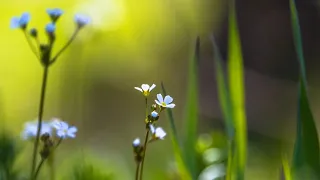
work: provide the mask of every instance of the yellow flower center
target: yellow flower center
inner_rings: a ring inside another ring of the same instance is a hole
[[[162,102],[161,105],[165,107],[167,104],[164,102]]]
[[[143,95],[147,97],[148,95],[149,97],[150,92],[148,91],[143,91]]]

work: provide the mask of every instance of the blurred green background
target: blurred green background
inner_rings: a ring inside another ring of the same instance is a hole
[[[57,170],[63,172],[68,170],[68,157],[83,156],[87,153],[97,158],[111,170],[116,172],[116,179],[132,179],[135,166],[132,155],[131,143],[133,139],[144,135],[144,100],[140,93],[132,88],[143,83],[154,83],[158,85],[155,92],[160,92],[160,82],[164,81],[168,93],[173,97],[176,105],[174,113],[178,129],[183,126],[183,117],[186,92],[187,60],[194,46],[195,37],[199,35],[201,40],[200,67],[200,122],[199,133],[209,133],[222,127],[222,117],[217,96],[212,50],[208,36],[213,33],[217,35],[218,45],[221,46],[222,54],[226,52],[226,37],[227,7],[225,1],[217,0],[207,0],[197,1],[187,0],[141,1],[137,2],[126,0],[72,0],[68,1],[56,0],[30,0],[22,2],[18,0],[2,0],[0,8],[1,13],[0,70],[0,124],[2,128],[13,133],[18,139],[24,122],[35,119],[37,115],[42,72],[40,64],[31,52],[22,32],[10,30],[9,26],[10,18],[26,11],[32,13],[32,19],[29,27],[36,27],[40,32],[41,41],[45,42],[44,25],[50,21],[45,12],[46,8],[62,8],[66,12],[58,21],[57,33],[56,52],[68,40],[74,29],[73,15],[79,11],[92,17],[92,24],[84,28],[76,40],[53,66],[50,70],[44,117],[49,120],[53,117],[58,117],[78,127],[79,131],[77,139],[64,142],[58,154]],[[284,0],[255,2],[251,0],[238,1],[238,22],[242,42],[245,66],[247,117],[248,121],[250,151],[248,179],[260,178],[271,179],[278,176],[278,166],[273,167],[269,164],[272,157],[278,157],[276,152],[280,147],[278,140],[292,141],[294,136],[297,101],[297,66],[291,34],[290,17],[288,6],[289,2]],[[165,172],[170,170],[169,163],[174,160],[170,139],[153,144],[148,149],[145,170],[146,179],[166,179]],[[319,54],[317,50],[319,36],[308,35],[305,40],[306,48],[306,62],[311,83],[311,102],[314,110],[319,104],[319,96],[313,95],[318,91],[317,72]],[[311,34],[319,28],[318,11],[316,1],[309,3],[297,3],[297,7],[301,9],[301,23],[303,34]],[[20,162],[27,162],[32,145],[27,145]],[[169,131],[167,118],[162,118],[159,124]],[[318,111],[314,111],[315,117],[319,116]]]

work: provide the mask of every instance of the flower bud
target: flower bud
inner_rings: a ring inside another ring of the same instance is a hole
[[[38,36],[38,32],[37,29],[33,28],[32,28],[29,33],[30,33],[31,36],[35,38],[39,37]]]

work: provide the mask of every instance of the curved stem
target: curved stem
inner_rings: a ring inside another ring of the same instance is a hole
[[[26,31],[23,31],[27,41],[33,53],[35,54],[38,59],[40,59],[39,53],[38,52],[32,43]]]
[[[37,168],[34,176],[33,179],[36,180],[42,166],[45,160],[46,159],[42,158]]]
[[[137,163],[136,172],[135,176],[135,180],[139,180],[139,173],[140,163]]]
[[[61,49],[52,59],[50,62],[50,64],[53,64],[57,59],[69,46],[74,40],[76,37],[80,29],[78,27],[70,38],[69,40]]]
[[[39,107],[38,116],[38,125],[36,139],[34,145],[33,155],[32,164],[31,174],[31,179],[32,179],[35,169],[37,158],[38,147],[39,145],[40,134],[42,126],[42,122],[44,107],[45,97],[47,82],[48,74],[49,70],[49,66],[44,66],[43,77],[41,91]]]
[[[141,163],[140,174],[140,180],[142,180],[143,176],[143,173],[144,161],[147,148],[148,141],[149,137],[149,134],[150,130],[147,130],[144,144],[144,150]]]

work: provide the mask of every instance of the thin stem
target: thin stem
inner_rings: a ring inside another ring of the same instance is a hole
[[[26,31],[25,30],[23,31],[27,41],[32,51],[36,56],[39,60],[40,58],[39,53],[38,52],[31,41]]]
[[[48,74],[49,70],[49,66],[44,66],[43,77],[41,89],[40,101],[39,105],[38,118],[38,125],[36,139],[34,145],[33,156],[32,163],[31,176],[31,180],[32,178],[35,170],[37,159],[37,155],[39,143],[41,129],[42,127],[42,122],[44,107],[45,97],[47,82]]]
[[[80,29],[78,27],[70,38],[69,40],[61,49],[52,59],[50,62],[50,64],[53,64],[57,59],[69,46],[74,40],[76,37]]]
[[[142,180],[143,176],[143,173],[144,161],[147,148],[148,141],[149,137],[149,134],[150,130],[147,130],[144,144],[144,148],[143,152],[144,150],[142,157],[141,165],[140,172],[140,180]]]
[[[140,163],[137,163],[136,172],[135,176],[135,180],[139,180],[139,175]]]
[[[46,159],[42,158],[37,168],[34,176],[33,179],[36,180],[42,166],[45,160]]]

